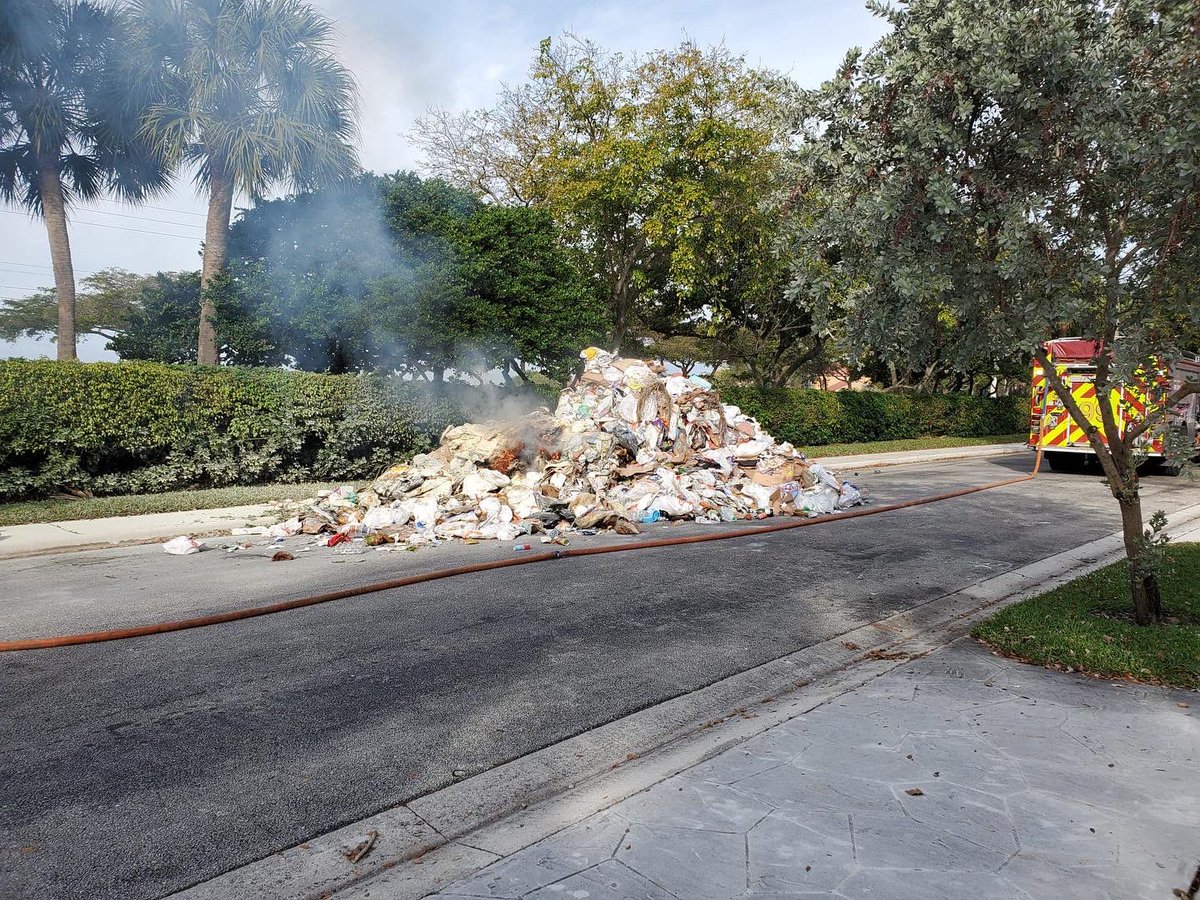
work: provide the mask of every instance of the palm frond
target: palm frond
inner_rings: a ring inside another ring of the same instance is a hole
[[[195,161],[197,185],[206,186],[217,173],[232,176],[237,189],[256,195],[276,184],[313,185],[344,177],[357,171],[356,138],[357,89],[352,76],[333,56],[333,24],[303,0],[131,0],[131,18],[147,17],[148,26],[134,26],[141,55],[157,58],[168,75],[160,77],[159,95],[142,113],[139,135],[163,157],[179,163]],[[163,33],[182,37],[184,48],[175,43],[166,53]]]

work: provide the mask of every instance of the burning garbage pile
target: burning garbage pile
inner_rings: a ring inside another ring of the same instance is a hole
[[[538,409],[514,423],[467,424],[447,429],[437,450],[389,468],[366,489],[340,488],[302,506],[294,518],[272,528],[272,533],[322,535],[321,542],[333,546],[363,534],[368,545],[396,543],[412,546],[449,539],[512,541],[522,535],[541,534],[543,542],[565,542],[563,534],[606,529],[629,535],[660,519],[725,522],[781,515],[818,516],[863,502],[861,493],[785,443],[778,443],[735,406],[723,405],[709,383],[700,377],[665,373],[663,366],[590,348],[582,353],[584,370],[562,394],[553,413]]]

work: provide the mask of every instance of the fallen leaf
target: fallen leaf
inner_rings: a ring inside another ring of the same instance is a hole
[[[378,830],[372,830],[368,832],[366,839],[361,842],[353,848],[344,852],[345,857],[353,864],[356,864],[366,857],[373,847],[379,835]]]
[[[851,651],[855,651],[860,649],[859,645],[852,641],[841,641],[842,645],[846,650]]]
[[[282,561],[290,561],[295,559],[295,556],[291,553],[285,550],[279,550],[274,553],[271,558],[271,561],[275,562]]]
[[[1178,702],[1177,705],[1178,707],[1186,709],[1189,708],[1189,704],[1185,702]]]
[[[916,797],[920,796],[924,796],[924,791],[918,787],[914,787],[906,790],[905,792],[907,795]]]
[[[867,653],[868,658],[876,660],[902,660],[914,658],[912,654],[902,651],[889,652],[876,649]]]

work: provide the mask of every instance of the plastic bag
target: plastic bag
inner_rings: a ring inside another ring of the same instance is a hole
[[[189,536],[184,535],[172,539],[161,545],[164,552],[173,555],[190,555],[200,552],[205,546],[205,542],[197,540]]]
[[[403,507],[394,508],[388,507],[377,507],[367,511],[361,523],[364,530],[370,532],[383,528],[403,525],[408,522],[412,515],[411,511]]]
[[[842,508],[847,508],[863,503],[862,492],[848,481],[843,481],[841,488],[838,503],[837,505]]]

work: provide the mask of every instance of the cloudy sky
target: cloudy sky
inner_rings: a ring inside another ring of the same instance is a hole
[[[540,39],[569,31],[612,49],[633,52],[673,46],[688,38],[702,45],[723,43],[753,64],[786,72],[803,85],[815,86],[830,75],[848,47],[871,44],[884,30],[859,0],[744,0],[740,2],[690,3],[673,0],[611,0],[591,3],[530,0],[502,3],[485,0],[312,0],[338,23],[342,59],[355,73],[362,93],[361,156],[364,167],[382,172],[418,167],[419,160],[406,137],[416,118],[432,105],[456,109],[490,105],[500,84],[523,80]],[[109,201],[78,209],[72,217],[71,236],[77,279],[109,266],[140,272],[198,269],[204,205],[184,175],[174,191],[146,206],[131,208]],[[0,207],[0,300],[21,296],[52,281],[45,229],[20,211]],[[0,341],[0,357],[54,355],[51,341],[24,340],[12,345]],[[112,358],[102,339],[86,338],[80,344],[80,357],[89,360]]]

